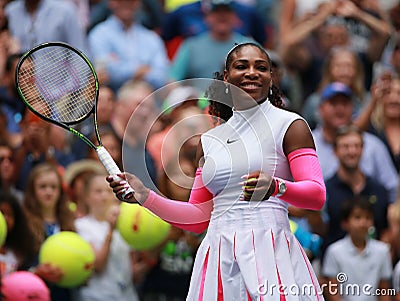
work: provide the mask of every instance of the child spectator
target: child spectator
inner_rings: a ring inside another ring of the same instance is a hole
[[[94,272],[87,285],[81,288],[78,293],[78,300],[87,301],[85,300],[100,301],[106,300],[131,301],[138,300],[135,289],[133,285],[133,263],[131,259],[131,249],[123,239],[115,228],[116,227],[119,210],[114,196],[105,179],[105,172],[91,175],[87,178],[85,189],[86,204],[88,205],[89,215],[76,219],[76,225],[78,233],[93,246],[96,256],[94,267]]]
[[[88,212],[87,206],[84,200],[85,191],[85,186],[86,178],[91,174],[100,172],[104,172],[105,168],[96,158],[96,161],[91,159],[81,159],[83,160],[78,160],[68,165],[64,173],[63,178],[65,183],[69,198],[69,205],[70,210],[74,212],[76,218],[85,216]]]
[[[23,206],[31,229],[35,240],[35,245],[38,251],[46,238],[61,231],[74,231],[74,216],[68,207],[66,195],[62,188],[62,180],[57,168],[53,165],[45,163],[37,165],[33,168],[28,177]],[[54,284],[61,280],[62,274],[61,270],[57,267],[47,264],[39,264],[35,269],[35,273],[47,282],[51,292],[52,300],[63,301],[72,301],[71,290],[59,287]]]
[[[354,197],[343,204],[341,215],[342,219],[342,226],[347,232],[347,236],[340,240],[329,246],[325,255],[322,271],[323,276],[327,277],[331,284],[335,284],[338,289],[336,293],[333,289],[326,292],[331,296],[330,300],[390,300],[389,295],[383,294],[384,290],[389,288],[392,274],[392,267],[390,254],[388,245],[372,238],[368,237],[368,233],[374,222],[374,212],[370,203],[365,199],[361,197]],[[359,293],[350,293],[355,289],[359,290]],[[338,282],[343,278],[347,279],[343,282]],[[374,294],[380,290],[381,294]],[[339,295],[339,291],[346,292]],[[351,285],[353,290],[348,290]],[[368,288],[367,292],[364,288]],[[341,275],[345,277],[338,277]]]

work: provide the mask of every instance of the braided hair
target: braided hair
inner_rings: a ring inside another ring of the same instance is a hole
[[[215,117],[220,120],[226,121],[233,115],[232,106],[233,108],[233,103],[231,94],[227,88],[226,83],[223,82],[223,73],[219,72],[214,72],[214,80],[207,90],[205,95],[209,100],[209,114]],[[259,49],[267,56],[270,67],[272,64],[271,60],[266,50],[261,46],[255,43],[251,42],[245,42],[247,43],[237,44],[228,52],[225,62],[225,70],[228,72],[233,59],[233,54],[237,54],[241,48],[248,46],[256,47]],[[273,84],[270,90],[270,94],[268,95],[268,99],[271,103],[273,105],[282,109],[284,106],[282,99],[283,96],[280,90],[277,86]]]

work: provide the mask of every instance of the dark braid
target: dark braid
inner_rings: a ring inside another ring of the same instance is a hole
[[[233,113],[232,109],[233,105],[232,99],[230,93],[226,94],[225,92],[226,88],[226,83],[223,82],[223,75],[219,71],[214,74],[214,80],[207,90],[205,96],[208,98],[210,103],[209,108],[209,114],[219,119],[226,121],[231,117]],[[252,46],[256,47],[262,51],[267,56],[270,67],[272,64],[271,60],[266,50],[261,46],[255,43],[248,42],[246,43],[236,45],[228,52],[225,63],[225,70],[228,71],[233,58],[233,54],[235,54],[242,48],[246,46]],[[279,88],[275,84],[274,83],[271,88],[271,92],[268,96],[268,99],[274,107],[283,108],[284,106],[283,100],[283,95]]]

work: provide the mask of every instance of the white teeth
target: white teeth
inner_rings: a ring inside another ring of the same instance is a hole
[[[256,84],[248,83],[250,84],[243,84],[244,88],[245,87],[257,88],[259,86]]]

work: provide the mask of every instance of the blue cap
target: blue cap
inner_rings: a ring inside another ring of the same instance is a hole
[[[350,98],[352,97],[352,92],[350,88],[346,85],[337,81],[326,86],[323,90],[321,94],[321,102],[330,99],[335,96],[338,95],[344,95]]]

